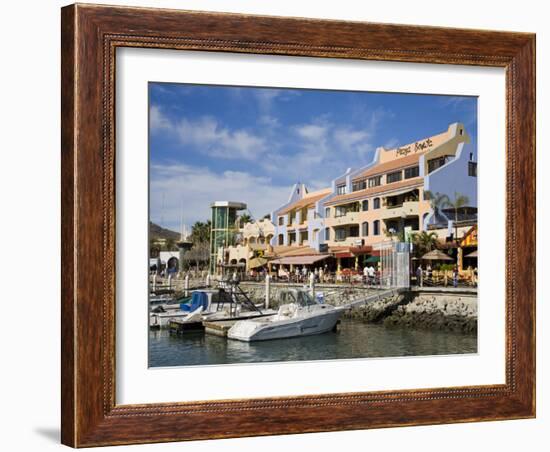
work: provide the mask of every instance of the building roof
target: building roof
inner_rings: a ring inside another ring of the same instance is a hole
[[[402,191],[407,188],[413,189],[423,184],[423,177],[417,177],[415,178],[407,179],[402,181],[369,188],[346,194],[336,196],[327,201],[324,205],[332,205],[339,204],[345,201],[351,202],[351,201],[364,199],[366,197],[385,194],[391,195],[392,192],[397,191]]]
[[[241,202],[227,201],[216,201],[212,203],[211,202],[211,207],[223,207],[234,208],[238,210],[243,210],[247,209],[247,205],[246,204]]]
[[[414,154],[403,157],[370,167],[353,178],[353,180],[361,179],[366,177],[373,176],[386,173],[393,170],[396,170],[417,164],[421,155],[424,153],[419,152]]]
[[[278,215],[283,215],[293,210],[314,206],[316,202],[326,196],[332,191],[329,187],[321,192],[317,192],[307,195],[303,198],[291,204],[283,209],[282,211],[278,212]]]

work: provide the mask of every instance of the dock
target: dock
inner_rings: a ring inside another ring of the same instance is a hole
[[[223,337],[227,337],[228,330],[239,320],[233,319],[231,320],[207,321],[203,321],[202,323],[204,327],[205,334],[208,334]]]
[[[174,318],[169,321],[169,326],[170,334],[182,335],[190,333],[204,332],[205,328],[202,321],[190,322],[186,322],[180,319]]]

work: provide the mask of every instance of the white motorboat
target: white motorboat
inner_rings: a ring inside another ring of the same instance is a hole
[[[168,325],[172,319],[177,319],[183,322],[189,323],[194,322],[198,322],[202,320],[203,311],[203,307],[197,307],[193,312],[185,311],[170,311],[166,312],[150,313],[150,327],[155,328],[168,326]]]
[[[243,341],[256,341],[314,335],[331,331],[346,308],[318,303],[307,291],[295,289],[290,289],[280,292],[280,307],[275,315],[236,322],[228,331],[228,338]]]

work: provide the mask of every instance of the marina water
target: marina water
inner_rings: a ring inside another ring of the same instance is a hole
[[[167,329],[149,331],[149,367],[159,367],[250,363],[365,358],[466,354],[477,353],[477,335],[457,333],[448,331],[401,328],[389,328],[381,324],[366,323],[360,320],[343,318],[338,331],[311,336],[248,343],[200,333],[191,333],[179,336],[170,334]]]

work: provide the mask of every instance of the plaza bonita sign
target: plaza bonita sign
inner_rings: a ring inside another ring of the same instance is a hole
[[[398,148],[396,150],[396,156],[406,156],[412,152],[417,153],[415,152],[423,151],[432,147],[433,145],[432,139],[428,138],[426,139],[407,146]]]

